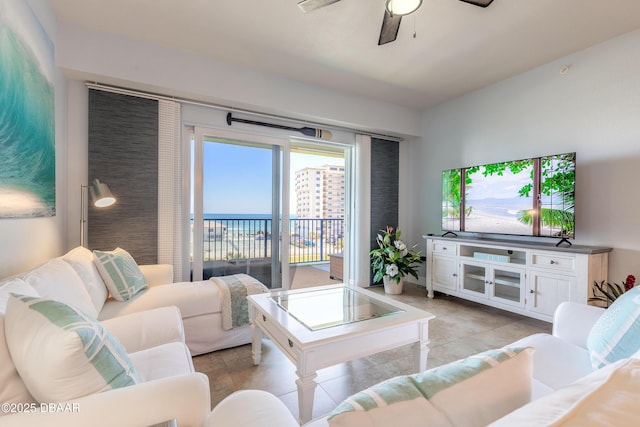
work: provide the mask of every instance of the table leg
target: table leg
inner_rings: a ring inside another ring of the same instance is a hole
[[[260,327],[255,324],[255,322],[251,322],[250,329],[251,329],[252,345],[252,354],[254,365],[259,365],[261,361],[261,350],[262,344],[263,332]]]
[[[317,384],[315,381],[317,374],[314,372],[310,375],[303,377],[297,372],[296,372],[299,377],[296,381],[298,393],[299,419],[300,424],[304,424],[312,419],[313,404],[315,391]]]
[[[413,347],[415,366],[416,372],[420,373],[426,370],[427,365],[427,361],[429,350],[429,346],[428,348],[429,340],[425,341],[419,341],[414,343]]]
[[[427,297],[428,299],[432,299],[434,298],[434,294],[433,285],[429,283],[428,282],[426,287],[427,291]]]

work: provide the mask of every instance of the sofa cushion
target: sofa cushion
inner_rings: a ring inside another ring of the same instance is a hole
[[[629,358],[607,366],[594,372],[574,383],[560,389],[551,394],[536,400],[518,409],[493,423],[490,427],[527,427],[550,426],[576,427],[633,426],[638,425],[638,418],[637,409],[640,392],[640,360]]]
[[[221,313],[221,304],[218,288],[210,280],[195,282],[182,282],[164,285],[153,286],[125,302],[116,301],[112,299],[108,299],[98,317],[102,320],[149,309],[174,305],[178,307],[183,319],[206,314]]]
[[[103,251],[94,251],[94,261],[97,269],[104,281],[113,298],[119,301],[127,301],[141,291],[148,288],[146,279],[132,256],[126,250],[117,247],[115,250],[109,252]]]
[[[74,307],[95,318],[97,317],[97,311],[85,286],[80,277],[70,265],[60,258],[54,258],[45,264],[27,273],[22,278],[37,291],[39,296],[55,300]]]
[[[73,249],[63,256],[64,260],[71,265],[82,280],[91,298],[93,305],[99,313],[108,297],[108,290],[98,271],[94,262],[93,252],[84,247],[80,246]]]
[[[0,313],[0,399],[0,403],[36,403],[35,399],[32,397],[23,381],[18,373],[10,356],[9,350],[6,342],[4,328],[4,313]],[[8,414],[8,412],[0,411],[0,416]]]
[[[635,287],[622,295],[601,315],[590,331],[587,341],[587,347],[590,353],[593,368],[597,369],[632,355],[640,349],[640,287]]]
[[[6,282],[3,282],[0,288],[0,313],[4,313],[6,310],[6,306],[11,293],[30,296],[39,296],[38,292],[30,285],[20,278],[16,277]]]
[[[486,352],[414,375],[397,377],[360,392],[347,399],[336,408],[328,419],[330,426],[386,426],[390,425],[415,426],[424,426],[427,418],[430,426],[483,426],[503,416],[531,400],[531,359],[532,349],[506,348]]]
[[[138,375],[141,382],[145,382],[178,375],[185,375],[194,372],[193,364],[190,353],[186,345],[182,342],[174,342],[159,345],[128,354],[136,369]]]
[[[7,303],[11,293],[33,296],[38,296],[37,292],[29,285],[20,278],[15,277],[1,284],[0,289],[0,392],[0,403],[32,403],[36,401],[30,394],[23,381],[20,377],[10,356],[8,347],[6,342],[4,328],[4,315]],[[0,411],[0,415],[6,415],[4,411]]]
[[[5,319],[5,333],[10,354],[17,370],[32,396],[40,402],[57,402],[66,401],[107,390],[132,385],[138,381],[134,367],[121,345],[104,327],[81,311],[63,303],[48,299],[14,295],[9,298]]]

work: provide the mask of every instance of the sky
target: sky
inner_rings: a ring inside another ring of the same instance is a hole
[[[482,167],[481,170],[471,175],[472,180],[472,184],[467,187],[467,195],[468,199],[473,200],[485,199],[489,198],[504,199],[519,198],[518,191],[525,185],[531,183],[530,168],[515,176],[509,169],[505,170],[501,176],[497,175],[489,175],[485,177],[482,174]]]
[[[260,148],[218,143],[211,143],[207,142],[204,146],[204,213],[264,214],[271,213],[272,181],[271,173],[272,167],[272,152],[270,148]],[[291,153],[292,184],[290,212],[295,213],[295,194],[293,184],[295,177],[295,172],[305,167],[344,164],[344,160],[333,157],[329,157]]]

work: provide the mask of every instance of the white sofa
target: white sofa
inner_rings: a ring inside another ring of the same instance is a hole
[[[533,334],[506,347],[530,347],[534,349],[531,374],[531,402],[514,408],[511,412],[499,417],[491,425],[497,427],[586,426],[625,426],[638,425],[636,411],[637,399],[640,394],[640,352],[595,371],[592,367],[587,342],[592,327],[605,311],[597,307],[567,302],[560,305],[555,312],[552,334]],[[284,405],[265,392],[251,391],[238,391],[216,405],[208,421],[207,427],[229,427],[239,425],[255,427],[293,427],[297,424]],[[514,384],[497,382],[482,395],[469,399],[460,398],[457,404],[467,407],[484,406],[479,402],[502,388],[517,388]],[[329,427],[328,416],[308,422],[305,427]],[[257,417],[248,413],[238,413],[236,409],[248,406],[258,408]],[[338,424],[342,426],[383,425],[380,421],[367,424],[356,421]],[[473,422],[465,424],[443,424],[430,420],[424,420],[423,426],[442,425],[479,425]],[[484,414],[491,408],[479,407]]]
[[[61,257],[55,258],[40,266],[27,272],[0,281],[0,293],[4,284],[23,281],[36,292],[35,294],[58,300],[76,306],[101,321],[160,307],[177,306],[182,316],[185,331],[186,343],[193,356],[221,349],[250,343],[250,330],[248,326],[236,327],[227,331],[222,328],[221,300],[219,288],[209,280],[196,282],[185,282],[173,283],[173,269],[171,265],[143,265],[139,266],[147,281],[149,288],[137,294],[129,301],[118,301],[110,295],[101,276],[95,266],[92,252],[84,247],[77,247]],[[0,305],[0,313],[4,309]]]
[[[55,404],[51,402],[36,402],[19,375],[11,358],[5,336],[5,314],[0,313],[0,400],[2,407],[0,414],[0,425],[7,427],[21,426],[110,427],[114,426],[129,427],[149,426],[175,419],[180,427],[202,427],[210,411],[209,379],[203,374],[194,372],[190,353],[184,342],[184,333],[179,311],[176,307],[165,307],[131,314],[104,321],[102,325],[116,337],[125,349],[141,380],[138,384],[92,394]]]

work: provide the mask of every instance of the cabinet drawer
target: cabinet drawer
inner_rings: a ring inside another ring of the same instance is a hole
[[[560,271],[571,272],[575,271],[575,266],[576,258],[572,256],[565,256],[553,254],[543,253],[537,253],[532,253],[531,265],[537,267],[543,267]]]
[[[258,311],[255,320],[256,326],[261,328],[265,335],[277,343],[279,348],[284,352],[287,353],[292,360],[297,360],[296,350],[296,346],[287,334],[277,326],[276,322],[270,319]]]
[[[452,243],[448,243],[436,241],[432,243],[432,249],[434,253],[437,253],[441,255],[448,255],[455,256],[456,254],[456,248],[457,248],[456,244]]]

